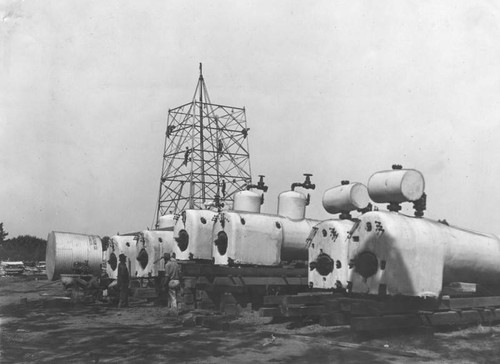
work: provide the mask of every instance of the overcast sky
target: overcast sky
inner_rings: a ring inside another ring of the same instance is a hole
[[[331,218],[321,207],[322,192],[346,179],[366,183],[371,174],[397,163],[420,170],[425,175],[428,200],[426,216],[482,232],[500,233],[500,164],[496,159],[500,154],[500,5],[493,1],[185,1],[26,1],[2,1],[0,5],[0,220],[11,237],[28,234],[45,238],[51,230],[111,235],[117,232],[135,231],[151,225],[158,196],[167,110],[190,101],[197,83],[199,62],[203,62],[205,79],[212,102],[246,108],[253,178],[263,173],[270,188],[262,210],[275,213],[278,193],[303,180],[302,174],[309,171],[316,186],[307,215],[319,219]]]

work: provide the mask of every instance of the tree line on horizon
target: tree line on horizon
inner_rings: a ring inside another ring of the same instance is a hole
[[[4,261],[8,260],[11,261],[31,261],[36,262],[45,260],[47,241],[38,237],[27,235],[21,235],[7,240],[8,233],[4,229],[3,223],[0,223],[0,260]]]

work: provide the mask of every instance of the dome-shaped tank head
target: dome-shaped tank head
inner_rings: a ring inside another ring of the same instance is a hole
[[[278,207],[277,214],[281,216],[287,217],[291,219],[297,220],[301,220],[305,218],[305,213],[306,207],[309,203],[309,197],[300,192],[294,191],[287,191],[281,193],[278,197]]]
[[[260,213],[261,209],[262,199],[262,195],[256,192],[248,190],[243,190],[235,193],[234,197],[233,210],[241,212],[249,212]]]

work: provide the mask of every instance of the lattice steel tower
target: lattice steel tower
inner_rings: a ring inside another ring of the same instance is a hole
[[[245,108],[227,106],[211,103],[202,72],[202,66],[200,62],[200,74],[194,95],[191,102],[169,110],[166,132],[160,188],[156,214],[156,225],[160,216],[170,213],[178,213],[185,209],[220,209],[224,206],[231,207],[234,193],[244,189],[251,181],[251,173],[248,143],[248,130],[246,120]]]

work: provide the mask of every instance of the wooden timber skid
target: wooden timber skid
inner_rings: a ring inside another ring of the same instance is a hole
[[[309,292],[296,295],[270,296],[264,297],[264,306],[258,311],[262,317],[293,317],[318,316],[321,323],[328,326],[343,325],[350,325],[351,329],[358,332],[408,328],[427,327],[456,326],[474,324],[483,324],[490,325],[500,320],[500,296],[475,297],[457,297],[443,296],[439,299],[429,298],[397,297],[380,297],[356,296],[339,293]]]
[[[211,263],[205,263],[185,261],[180,261],[184,302],[197,308],[214,308],[219,309],[221,299],[225,296],[231,295],[239,299],[256,306],[261,306],[264,296],[272,294],[293,294],[308,290],[308,267],[283,267],[233,266],[218,266]],[[206,301],[211,301],[213,307],[206,307]]]

